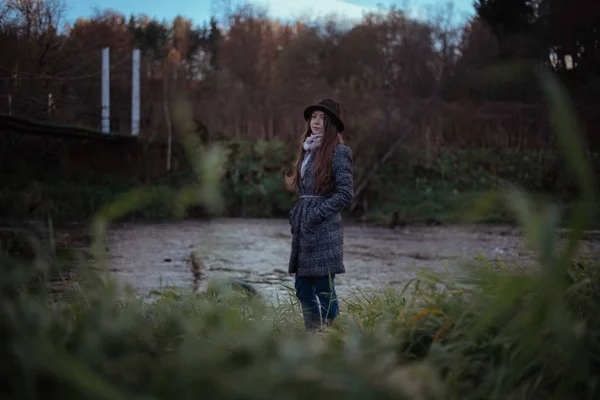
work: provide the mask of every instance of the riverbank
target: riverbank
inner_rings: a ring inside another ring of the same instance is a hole
[[[560,153],[556,151],[508,151],[500,153],[494,150],[478,149],[459,150],[453,149],[430,150],[403,148],[398,150],[371,175],[371,164],[377,160],[363,157],[358,150],[355,164],[356,206],[348,217],[357,218],[377,224],[419,224],[429,222],[451,224],[464,222],[466,217],[480,198],[490,191],[505,187],[507,183],[515,184],[540,198],[549,199],[567,209],[577,197],[577,190]],[[181,159],[170,173],[162,171],[157,176],[147,177],[138,169],[111,171],[82,166],[76,169],[66,169],[55,164],[43,165],[15,165],[0,174],[0,218],[19,220],[35,218],[45,220],[49,214],[56,224],[85,220],[129,190],[144,188],[151,192],[155,200],[123,218],[130,221],[145,221],[168,220],[173,214],[173,191],[198,181],[192,168]],[[218,186],[222,199],[221,210],[217,213],[198,207],[190,209],[186,216],[191,219],[209,216],[243,218],[285,218],[296,197],[284,189],[283,177],[294,158],[294,147],[278,141],[264,142],[223,141],[219,143],[224,152],[223,165]],[[513,216],[501,201],[478,218],[482,223],[514,223]],[[600,171],[600,155],[590,153],[591,171]]]

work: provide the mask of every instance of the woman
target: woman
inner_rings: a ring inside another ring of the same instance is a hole
[[[296,274],[295,283],[296,294],[303,308],[303,317],[307,330],[316,330],[321,324],[321,316],[325,324],[329,324],[337,317],[339,310],[334,281],[336,275],[346,272],[343,261],[343,229],[340,211],[350,204],[353,198],[353,162],[351,149],[342,142],[341,134],[344,130],[341,107],[335,100],[325,99],[317,104],[307,107],[304,112],[304,117],[307,122],[306,129],[302,137],[297,160],[290,176],[286,177],[287,189],[299,192],[299,199],[290,212],[289,217],[292,235],[292,246],[288,272]]]

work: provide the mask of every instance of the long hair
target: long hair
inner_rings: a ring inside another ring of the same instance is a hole
[[[315,165],[316,193],[324,196],[331,188],[332,176],[332,164],[333,152],[336,145],[344,142],[336,127],[327,114],[325,114],[324,123],[324,134],[321,140],[321,144],[316,152]],[[304,141],[311,135],[310,120],[306,122],[306,127],[301,137],[296,160],[291,171],[285,178],[285,183],[287,190],[292,191],[297,190],[299,179],[300,181],[300,172],[301,166],[305,153],[303,146]]]

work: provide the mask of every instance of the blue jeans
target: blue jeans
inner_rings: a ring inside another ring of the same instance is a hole
[[[303,316],[306,329],[310,331],[318,329],[321,324],[321,317],[324,324],[329,324],[338,316],[339,308],[337,296],[335,290],[334,275],[322,277],[300,277],[296,276],[295,281],[296,296],[298,297],[303,310]]]

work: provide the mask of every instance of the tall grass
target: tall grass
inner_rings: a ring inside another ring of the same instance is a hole
[[[600,395],[597,383],[600,370],[600,270],[596,259],[580,260],[577,245],[594,212],[596,196],[595,178],[590,174],[577,122],[566,97],[552,76],[540,73],[556,132],[581,193],[580,207],[573,207],[566,244],[560,245],[555,231],[561,215],[553,205],[535,203],[516,187],[489,195],[480,210],[501,200],[514,211],[526,233],[528,244],[536,249],[541,268],[535,273],[517,275],[482,262],[464,268],[460,276],[427,275],[407,283],[404,291],[383,290],[375,293],[358,293],[344,300],[340,320],[318,336],[303,332],[299,309],[293,299],[273,305],[213,283],[205,293],[165,290],[152,302],[144,302],[107,275],[104,236],[111,220],[142,206],[167,199],[175,215],[182,216],[189,205],[219,206],[218,170],[222,159],[218,149],[205,149],[195,142],[187,143],[199,180],[181,191],[135,191],[104,208],[93,222],[93,261],[83,260],[81,268],[74,268],[75,253],[67,259],[58,258],[52,250],[40,247],[34,260],[21,261],[3,256],[0,274],[0,348],[3,398],[175,399],[198,398],[247,399],[325,397],[367,399],[503,399],[596,398]],[[62,274],[66,265],[76,277],[66,291],[56,294],[48,282]]]

